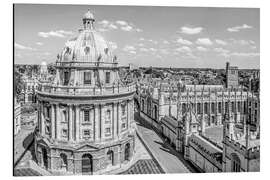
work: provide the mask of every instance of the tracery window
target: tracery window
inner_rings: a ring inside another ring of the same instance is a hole
[[[90,114],[89,110],[84,110],[84,121],[86,122],[90,122]]]
[[[239,158],[236,154],[232,154],[231,157],[232,164],[231,162],[232,166],[231,167],[232,172],[240,172],[241,164],[241,162]]]
[[[110,72],[106,72],[105,77],[106,75],[105,80],[105,82],[108,83],[110,83]]]
[[[91,84],[91,72],[84,72],[84,84]]]

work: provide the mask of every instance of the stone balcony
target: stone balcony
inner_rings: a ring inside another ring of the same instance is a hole
[[[101,67],[108,68],[117,68],[118,63],[116,62],[82,62],[78,61],[74,60],[76,61],[70,61],[64,62],[56,61],[55,66],[58,68],[98,68],[96,67],[103,68]]]
[[[57,95],[62,96],[60,95],[67,96],[110,96],[122,94],[126,94],[131,93],[136,91],[134,82],[126,85],[120,85],[104,86],[100,87],[92,86],[64,86],[48,84],[41,84],[38,89],[38,93],[40,94],[49,95]]]

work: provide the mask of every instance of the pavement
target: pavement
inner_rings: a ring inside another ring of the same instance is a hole
[[[135,119],[137,123],[137,131],[140,136],[148,148],[151,152],[151,153],[165,172],[166,173],[183,173],[198,172],[188,161],[184,160],[183,156],[179,153],[167,143],[165,142],[163,138],[158,135],[150,126],[144,123],[142,125],[142,122],[146,122],[137,114],[135,114]]]

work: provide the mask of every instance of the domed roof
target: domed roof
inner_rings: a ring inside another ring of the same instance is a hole
[[[79,35],[78,36],[67,41],[64,47],[60,57],[60,61],[65,62],[77,61],[78,62],[100,62],[111,63],[114,61],[112,55],[111,49],[109,43],[92,27],[94,26],[89,26],[92,28],[84,28],[83,30],[79,31]],[[84,17],[90,18],[92,15],[89,10],[85,15]]]

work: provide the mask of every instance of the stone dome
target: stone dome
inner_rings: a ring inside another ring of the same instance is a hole
[[[94,21],[94,16],[93,15],[90,11],[89,8],[87,12],[87,13],[84,14],[83,19],[93,19]]]
[[[84,29],[80,30],[78,36],[67,41],[61,53],[60,57],[60,61],[63,62],[73,62],[71,61],[80,62],[96,62],[113,63],[114,59],[112,55],[111,48],[109,44],[95,29],[93,25],[94,21],[94,20],[90,18],[94,18],[92,14],[91,14],[89,10],[84,16],[83,18],[86,18],[90,20],[88,22],[84,22]],[[90,24],[89,26],[87,25]]]

